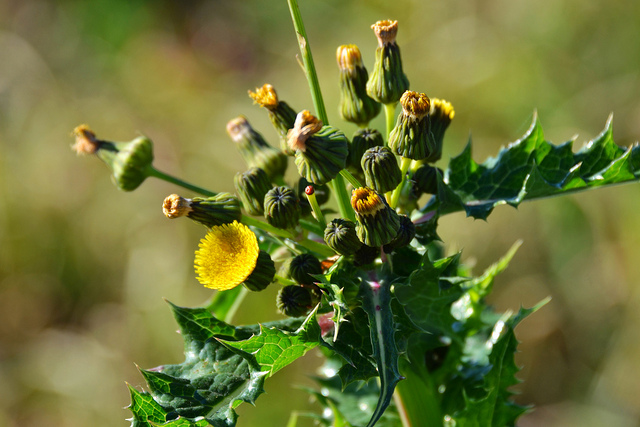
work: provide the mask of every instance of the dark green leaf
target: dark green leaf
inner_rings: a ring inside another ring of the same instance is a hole
[[[485,220],[496,205],[507,204],[516,206],[525,200],[552,196],[600,186],[636,180],[640,177],[638,150],[624,149],[615,144],[612,137],[611,116],[602,133],[574,155],[572,148],[573,140],[557,146],[545,141],[542,129],[536,115],[528,132],[520,139],[500,151],[497,157],[489,159],[479,165],[472,159],[470,142],[460,155],[452,158],[443,178],[439,176],[438,199],[437,207],[441,214],[463,210],[470,216]]]

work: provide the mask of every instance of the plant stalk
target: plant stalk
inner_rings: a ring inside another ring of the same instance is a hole
[[[151,166],[148,170],[150,176],[152,176],[173,184],[180,186],[184,188],[205,196],[210,197],[217,195],[218,194],[194,185],[165,173],[158,170]]]

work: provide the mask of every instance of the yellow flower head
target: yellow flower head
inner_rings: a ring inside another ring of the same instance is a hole
[[[218,290],[229,290],[245,281],[256,267],[259,251],[258,242],[254,233],[244,225],[235,221],[231,223],[212,227],[205,237],[199,244],[199,248],[195,253],[195,269],[198,281],[206,287]]]

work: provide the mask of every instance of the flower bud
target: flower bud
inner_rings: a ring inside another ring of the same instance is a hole
[[[341,89],[340,108],[341,117],[345,120],[363,126],[367,125],[380,111],[381,105],[366,94],[366,85],[368,78],[368,73],[363,65],[360,51],[356,45],[344,45],[337,48],[337,60],[340,71],[340,85]]]
[[[412,188],[412,192],[417,197],[424,193],[431,194],[437,194],[437,171],[440,169],[426,164],[423,164],[413,172],[412,180],[413,184]],[[441,169],[439,173],[443,173]]]
[[[252,291],[257,292],[261,291],[267,288],[270,283],[272,283],[276,272],[275,265],[269,253],[261,250],[258,255],[256,265],[254,269],[247,279],[242,283],[246,288]]]
[[[355,132],[349,144],[349,151],[347,161],[347,165],[358,172],[362,170],[361,163],[362,157],[367,149],[377,146],[384,146],[384,141],[382,135],[377,129],[365,128],[364,129],[360,129]]]
[[[265,140],[261,134],[254,130],[245,117],[241,116],[228,122],[227,127],[227,131],[231,138],[236,144],[244,160],[250,168],[255,167],[263,169],[271,181],[283,176],[287,170],[288,161],[287,156],[281,151],[269,145]]]
[[[240,202],[236,197],[228,193],[220,193],[212,197],[187,199],[175,194],[168,196],[163,203],[163,211],[166,216],[171,219],[186,216],[195,221],[208,227],[212,227],[230,223],[241,220]]]
[[[320,261],[312,254],[305,253],[295,256],[288,265],[288,273],[287,275],[300,284],[310,285],[318,281],[311,275],[318,275],[322,274],[322,267]]]
[[[376,49],[375,64],[366,86],[367,94],[377,101],[383,104],[395,104],[409,87],[409,82],[403,71],[400,50],[395,41],[398,27],[397,21],[384,20],[376,22],[372,27],[378,39],[378,48]]]
[[[374,262],[378,256],[380,256],[380,247],[371,247],[364,244],[354,253],[354,265],[357,267],[368,265]]]
[[[264,170],[253,166],[252,168],[244,172],[236,174],[234,178],[235,187],[238,194],[247,213],[251,215],[263,215],[264,211],[264,199],[267,192],[272,188],[268,176]]]
[[[432,155],[436,151],[435,143],[431,135],[429,115],[430,107],[430,99],[424,94],[411,91],[406,91],[400,100],[402,106],[402,110],[393,129],[390,134],[388,144],[392,151],[400,156],[416,160],[420,160]]]
[[[130,142],[113,142],[98,140],[93,132],[85,124],[75,128],[73,134],[77,138],[73,148],[80,154],[96,154],[101,160],[105,162],[112,172],[112,178],[116,186],[123,191],[131,191],[135,189],[148,177],[152,175],[153,149],[151,140],[142,136],[136,138]]]
[[[361,161],[362,168],[364,173],[367,186],[371,187],[379,193],[385,193],[395,189],[399,185],[402,180],[402,174],[397,162],[396,157],[389,148],[382,146],[376,146],[365,151]]]
[[[356,224],[350,221],[340,218],[334,218],[330,224],[328,224],[324,232],[324,239],[327,245],[336,252],[346,256],[354,254],[362,245],[356,233]]]
[[[287,144],[287,136],[289,129],[293,128],[296,117],[296,112],[285,102],[278,99],[275,89],[269,84],[265,84],[260,88],[256,88],[255,92],[249,91],[249,96],[253,99],[255,103],[267,109],[270,120],[280,137],[281,149],[288,155],[292,156],[294,152],[290,150]]]
[[[312,297],[309,290],[307,288],[295,285],[291,285],[281,288],[277,296],[277,309],[284,315],[292,317],[297,317],[306,315],[312,307]]]
[[[416,230],[415,226],[411,220],[407,215],[399,215],[400,225],[398,233],[394,239],[388,244],[383,247],[385,252],[389,253],[396,249],[409,245],[415,236]]]
[[[444,100],[433,98],[431,102],[429,117],[430,119],[430,129],[434,142],[434,149],[430,156],[426,157],[424,162],[433,163],[440,160],[442,154],[443,140],[445,132],[454,117],[455,112],[452,105],[448,102]]]
[[[289,131],[288,140],[288,145],[295,153],[295,161],[299,174],[313,184],[322,185],[332,180],[345,168],[348,151],[348,141],[344,134],[337,129],[330,126],[323,126],[321,121],[312,115],[305,109],[297,115],[294,128]]]
[[[390,243],[396,236],[400,225],[397,213],[389,207],[381,196],[370,188],[363,187],[353,190],[351,200],[351,204],[356,214],[357,225],[356,230],[359,240],[368,246],[377,247]]]
[[[298,223],[301,214],[301,210],[298,198],[293,190],[284,186],[281,186],[273,188],[266,193],[264,200],[264,214],[269,224],[278,228],[285,229],[294,228]]]

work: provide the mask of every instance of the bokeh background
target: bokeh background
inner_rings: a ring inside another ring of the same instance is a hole
[[[226,121],[242,113],[274,143],[276,137],[264,114],[249,98],[246,91],[269,81],[295,109],[312,108],[304,76],[296,61],[297,47],[285,1],[149,0],[0,0],[0,426],[126,426],[128,398],[125,381],[138,387],[144,383],[133,362],[145,368],[182,361],[182,343],[163,297],[184,306],[197,306],[211,295],[194,278],[191,259],[204,230],[187,220],[168,221],[159,210],[163,198],[177,188],[153,179],[129,195],[112,186],[106,169],[96,158],[76,156],[70,149],[72,128],[86,122],[104,139],[127,141],[141,133],[154,139],[157,168],[217,191],[233,190],[232,175],[245,167],[225,132]],[[526,132],[536,108],[549,140],[560,143],[578,134],[576,147],[600,133],[610,112],[615,112],[614,137],[621,146],[634,143],[640,135],[640,2],[617,0],[477,0],[425,1],[300,0],[331,121],[350,134],[356,127],[339,121],[335,49],[339,44],[358,43],[370,69],[377,42],[369,26],[379,18],[400,20],[399,42],[412,89],[452,101],[457,113],[448,133],[444,159],[459,153],[473,130],[476,160],[481,161]],[[498,279],[492,301],[498,308],[516,310],[552,295],[552,302],[519,326],[521,375],[517,401],[536,405],[535,411],[521,419],[520,426],[640,426],[640,222],[640,188],[634,184],[496,210],[486,223],[455,214],[442,219],[440,232],[450,252],[463,249],[464,258],[480,272],[519,239],[525,240],[508,271]],[[240,406],[241,425],[283,426],[291,409],[315,409],[297,385],[306,383],[321,359],[312,352],[270,380],[256,407]],[[273,302],[275,290],[248,298],[237,320],[251,323],[278,317]]]

